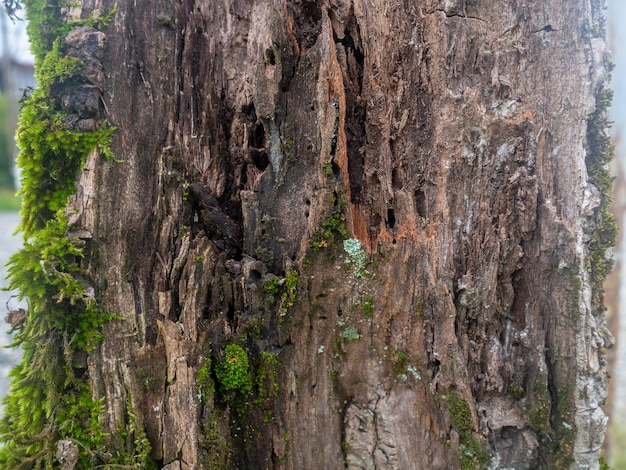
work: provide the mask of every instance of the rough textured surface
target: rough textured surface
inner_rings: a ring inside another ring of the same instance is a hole
[[[433,468],[596,468],[607,420],[601,410],[607,382],[600,350],[611,343],[602,318],[593,309],[587,245],[598,221],[592,217],[601,200],[598,190],[589,183],[585,165],[587,116],[595,110],[595,94],[606,77],[604,41],[600,36],[601,1],[426,1],[330,0],[159,2],[144,5],[120,1],[102,53],[101,38],[94,34],[84,57],[101,56],[103,103],[116,132],[113,151],[123,164],[89,159],[75,203],[84,208],[77,226],[93,234],[90,257],[99,302],[125,319],[108,325],[104,342],[88,358],[96,396],[105,400],[104,428],[115,434],[129,419],[129,404],[152,442],[152,457],[166,468]],[[196,375],[207,357],[220,364],[225,344],[235,341],[244,346],[254,366],[254,388],[243,405],[209,374],[214,393],[204,398]],[[368,252],[363,273],[341,248],[341,238],[357,238]],[[83,120],[90,117],[92,90],[84,88],[80,95],[65,98]],[[264,352],[277,357],[275,388],[260,371]],[[112,8],[112,4],[85,1],[80,16]],[[293,271],[300,277],[294,290],[287,283]]]

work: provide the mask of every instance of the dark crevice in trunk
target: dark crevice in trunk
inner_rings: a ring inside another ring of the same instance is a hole
[[[322,11],[320,6],[316,0],[311,1],[307,0],[293,0],[286,2],[287,9],[292,21],[292,32],[296,39],[300,50],[303,52],[312,47],[317,41],[322,29]]]
[[[357,204],[361,202],[364,182],[363,173],[365,163],[364,158],[363,147],[366,141],[366,131],[365,124],[367,111],[365,102],[361,96],[363,84],[364,64],[365,58],[360,41],[360,30],[355,18],[351,15],[348,25],[339,37],[338,32],[333,32],[333,39],[337,47],[338,59],[342,69],[345,89],[345,101],[346,105],[345,116],[345,127],[347,146],[348,167],[351,202]]]

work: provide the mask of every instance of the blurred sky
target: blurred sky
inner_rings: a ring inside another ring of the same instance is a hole
[[[26,31],[26,21],[17,21],[13,22],[9,19],[4,11],[4,8],[0,8],[1,21],[5,23],[7,27],[7,43],[11,56],[17,61],[23,63],[33,63],[33,58],[30,52]],[[5,46],[2,42],[3,38],[0,34],[0,51],[5,51]],[[23,10],[19,10],[18,16],[23,19],[25,15]]]

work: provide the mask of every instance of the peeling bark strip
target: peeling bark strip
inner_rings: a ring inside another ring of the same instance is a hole
[[[104,326],[104,340],[88,355],[87,370],[94,397],[105,405],[100,418],[111,447],[144,428],[157,468],[421,469],[478,468],[552,469],[597,468],[607,420],[600,407],[606,394],[605,349],[612,344],[603,315],[601,287],[614,231],[605,209],[609,197],[602,170],[607,155],[604,89],[608,73],[602,0],[460,1],[316,0],[190,1],[118,2],[113,22],[105,29],[107,44],[95,73],[108,119],[117,127],[112,147],[121,164],[90,157],[72,201],[74,229],[90,233],[85,261],[100,306],[124,318]],[[72,12],[82,18],[113,7],[110,0],[80,4]]]

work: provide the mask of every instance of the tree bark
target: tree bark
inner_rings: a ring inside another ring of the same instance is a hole
[[[120,316],[103,327],[104,339],[87,356],[85,377],[104,408],[100,418],[110,454],[135,446],[142,429],[151,445],[150,457],[162,468],[278,468],[301,469],[597,468],[607,420],[600,407],[606,395],[605,350],[612,343],[603,318],[602,288],[612,230],[597,152],[605,152],[603,87],[609,71],[603,32],[602,0],[464,1],[326,0],[159,2],[119,2],[102,51],[102,114],[116,127],[112,147],[118,163],[90,153],[67,212],[73,229],[90,234],[83,264],[101,310]],[[72,9],[75,19],[112,10],[113,2],[96,0]],[[65,41],[80,51],[87,43]]]

